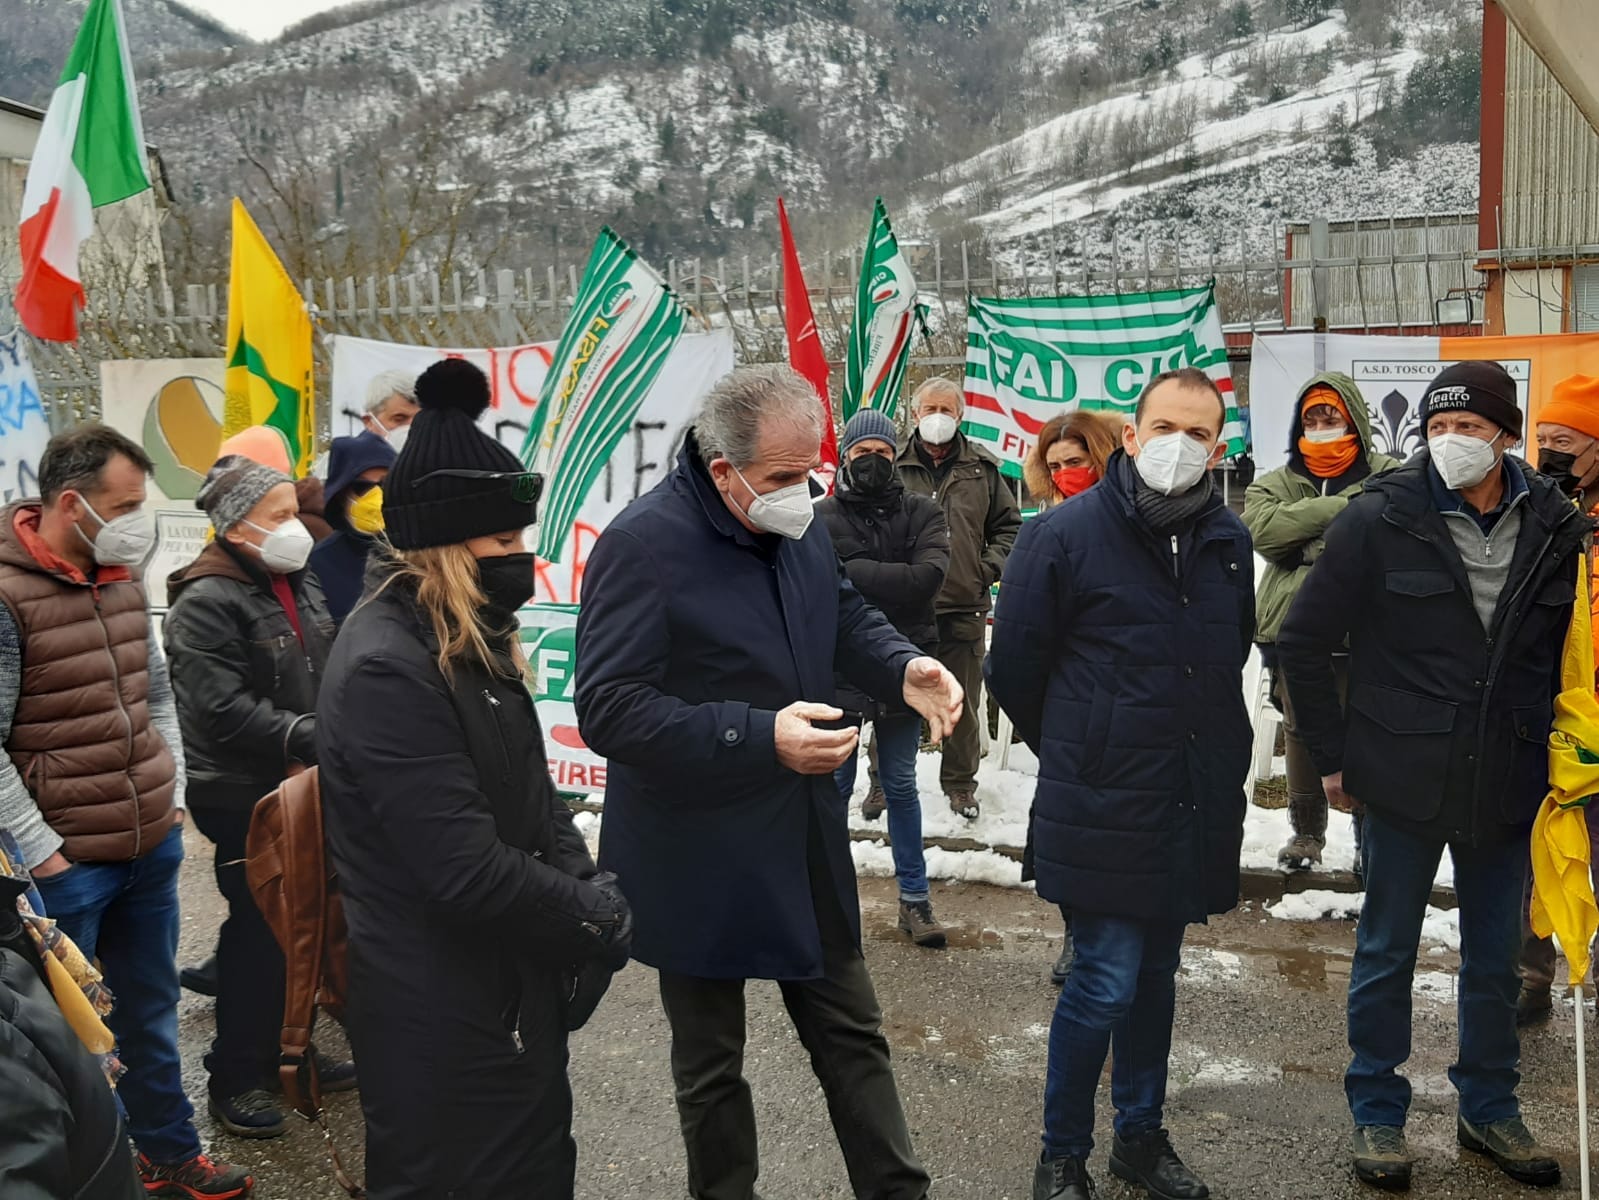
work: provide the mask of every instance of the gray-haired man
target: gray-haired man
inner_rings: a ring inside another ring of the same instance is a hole
[[[965,401],[959,385],[937,376],[921,384],[912,396],[911,415],[916,425],[896,461],[907,491],[933,498],[943,509],[950,538],[950,566],[935,604],[938,630],[937,656],[974,698],[980,690],[992,585],[998,582],[1023,522],[1013,487],[1002,475],[999,460],[959,432]],[[975,778],[981,756],[980,712],[969,704],[956,730],[944,744],[940,780],[952,811],[972,820],[980,814]]]
[[[656,968],[672,1035],[671,1060],[694,1200],[751,1200],[758,1171],[753,1103],[742,1073],[746,979],[775,979],[825,1093],[855,1193],[881,1200],[923,1200],[930,1182],[913,1151],[881,1030],[881,1012],[861,953],[859,907],[844,811],[831,773],[857,750],[858,731],[835,705],[835,668],[868,697],[901,697],[942,738],[959,718],[963,690],[946,669],[904,639],[848,582],[823,522],[814,522],[808,475],[819,463],[820,409],[813,388],[786,366],[735,370],[711,391],[671,476],[613,520],[596,545],[585,574],[578,630],[577,709],[583,739],[610,762],[600,862],[617,873],[636,908],[635,957]]]
[[[373,377],[368,386],[361,419],[364,429],[393,442],[393,431],[408,426],[419,410],[415,397],[416,373],[402,370],[387,370]]]

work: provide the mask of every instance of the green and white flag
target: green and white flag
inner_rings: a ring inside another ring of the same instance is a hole
[[[918,302],[916,283],[909,262],[897,245],[882,198],[876,200],[871,230],[863,260],[847,354],[846,379],[842,402],[845,421],[861,408],[878,408],[890,416],[894,414],[905,372],[914,328],[925,319],[926,307]]]
[[[537,554],[552,562],[559,557],[579,509],[632,420],[685,327],[687,312],[663,279],[606,226],[599,235],[547,375],[520,455],[525,465],[546,479]]]
[[[1245,449],[1213,283],[1204,287],[1122,295],[1007,299],[969,297],[965,433],[1000,457],[1007,474],[1020,475],[1020,465],[1046,421],[1079,408],[1131,413],[1143,388],[1156,374],[1180,367],[1197,367],[1215,380],[1227,403],[1222,435],[1232,456]]]

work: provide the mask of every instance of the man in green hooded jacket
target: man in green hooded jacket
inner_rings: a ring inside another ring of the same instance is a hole
[[[1246,490],[1243,517],[1257,552],[1267,563],[1258,588],[1256,642],[1271,675],[1275,700],[1283,712],[1291,838],[1280,850],[1277,863],[1285,870],[1301,870],[1321,862],[1329,811],[1319,775],[1297,733],[1293,712],[1276,661],[1275,640],[1293,600],[1322,549],[1327,528],[1367,479],[1402,465],[1398,460],[1374,451],[1367,405],[1354,380],[1339,372],[1325,372],[1310,378],[1297,395],[1286,465],[1261,476]],[[1338,655],[1333,664],[1340,697],[1347,691],[1346,655]]]

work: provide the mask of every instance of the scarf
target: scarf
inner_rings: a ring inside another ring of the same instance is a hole
[[[1200,482],[1186,492],[1168,496],[1149,487],[1133,468],[1134,479],[1133,502],[1137,514],[1153,532],[1160,536],[1186,531],[1203,512],[1213,505],[1214,499],[1214,480],[1208,471]],[[1133,466],[1129,459],[1128,468]]]

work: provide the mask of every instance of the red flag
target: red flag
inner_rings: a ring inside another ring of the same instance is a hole
[[[830,401],[828,365],[818,332],[784,204],[780,196],[777,202],[783,246],[783,271],[784,305],[790,365],[810,382],[817,391],[823,409],[823,435],[820,449],[821,465],[818,475],[830,495],[839,459]]]

